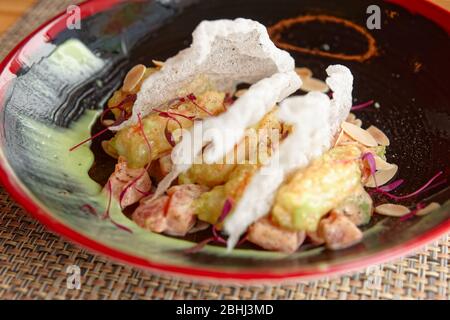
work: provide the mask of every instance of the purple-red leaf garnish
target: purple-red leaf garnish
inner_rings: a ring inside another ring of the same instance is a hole
[[[218,219],[218,221],[219,223],[224,221],[224,220],[228,215],[231,211],[233,206],[233,201],[231,198],[227,198],[224,203],[221,214]]]
[[[375,186],[377,186],[376,177],[375,178],[376,168],[376,162],[373,154],[369,152],[365,152],[361,157],[362,160],[367,162],[368,166],[369,166],[370,174],[373,178],[375,183]]]
[[[355,105],[351,107],[351,111],[354,111],[363,109],[368,107],[372,105],[373,103],[374,105],[374,100],[369,100],[369,101],[356,105]]]
[[[363,154],[361,158],[363,161],[367,161],[367,162],[369,166],[371,175],[374,175],[376,171],[376,164],[374,156],[371,152],[367,152]]]

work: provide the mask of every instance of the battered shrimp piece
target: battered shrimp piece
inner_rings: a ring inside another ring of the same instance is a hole
[[[181,128],[188,129],[193,125],[193,118],[197,119],[203,119],[223,112],[223,101],[226,93],[215,91],[207,91],[197,96],[195,105],[191,100],[185,98],[175,105],[161,114],[157,112],[148,115],[141,120],[142,128],[139,123],[121,130],[110,140],[104,143],[107,153],[113,155],[119,155],[125,157],[128,162],[130,167],[135,168],[144,167],[150,161],[158,159],[172,150],[172,145],[166,137],[166,131],[170,132],[176,143],[179,139],[175,137],[175,133]],[[147,146],[147,139],[152,147]],[[145,132],[146,140],[141,131]]]
[[[112,197],[119,201],[122,207],[126,207],[137,202],[143,198],[148,191],[150,191],[152,183],[148,174],[144,168],[136,169],[129,168],[126,160],[121,156],[116,164],[114,173],[110,177],[108,181],[111,186],[111,191]],[[120,200],[121,194],[125,189],[125,192]]]
[[[264,217],[253,224],[248,228],[247,240],[267,250],[284,252],[287,253],[294,253],[301,245],[305,239],[305,232],[301,231],[291,231],[275,225],[266,217]]]
[[[247,161],[253,163],[257,162],[259,164],[267,160],[266,158],[272,153],[272,149],[276,148],[280,139],[281,124],[276,115],[276,109],[273,109],[262,118],[260,122],[246,130],[246,135],[224,159],[220,163],[208,164],[204,163],[200,164],[193,164],[187,172],[180,174],[178,180],[181,184],[194,183],[205,185],[211,188],[217,186],[225,184],[229,180],[232,173],[235,169],[237,165]]]
[[[248,164],[244,164],[240,165],[237,165],[231,174],[229,180],[224,185],[220,185],[213,188],[210,191],[203,194],[194,202],[195,211],[199,219],[212,224],[216,224],[219,217],[222,212],[222,209],[227,198],[233,199],[233,201],[238,201],[248,184],[251,178],[258,168],[258,165]]]

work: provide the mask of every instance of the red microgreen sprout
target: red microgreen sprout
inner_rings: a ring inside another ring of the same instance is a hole
[[[231,198],[227,198],[224,203],[221,214],[220,215],[217,222],[221,224],[231,211],[233,206],[233,203]],[[216,225],[213,225],[212,230],[215,241],[222,243],[226,243],[226,240],[221,237],[218,233],[218,231]]]
[[[110,216],[110,211],[112,199],[112,188],[111,183],[109,180],[107,184],[108,196],[108,202],[106,210],[102,217],[103,220],[109,219],[112,224],[122,230],[132,233],[132,230],[127,227],[117,223],[115,221],[114,222]]]
[[[158,115],[165,118],[169,118],[177,121],[176,116],[182,117],[188,120],[193,121],[195,120],[195,116],[189,116],[171,111],[163,111],[155,108],[151,110],[158,112]]]
[[[433,176],[430,180],[421,187],[415,191],[411,193],[401,196],[394,195],[386,191],[381,190],[381,188],[376,188],[376,191],[390,198],[399,201],[397,200],[402,200],[410,198],[418,195],[426,190],[432,183],[435,180],[442,174],[443,174],[443,171],[439,171],[438,173]]]
[[[215,225],[214,227],[213,225],[212,230],[214,241],[225,244],[226,242],[226,240],[220,236],[216,227]]]
[[[164,134],[167,141],[171,146],[171,147],[175,147],[176,143],[174,138],[173,137],[172,133],[168,130],[168,126],[170,119],[167,120],[166,125],[164,130]]]
[[[384,192],[388,192],[392,191],[396,189],[402,184],[403,184],[404,180],[403,179],[399,179],[389,184],[380,187],[377,189],[384,191]]]
[[[183,128],[181,122],[175,117],[178,116],[182,117],[191,121],[195,121],[195,116],[189,116],[178,113],[177,113],[170,111],[162,111],[158,109],[152,109],[157,112],[158,112],[159,117],[160,116],[168,119],[165,126],[164,133],[165,137],[169,144],[173,147],[177,144],[176,143],[171,132],[169,131],[168,126],[168,125],[171,120],[176,122],[181,130]]]
[[[352,106],[351,111],[355,111],[363,109],[368,107],[372,105],[373,103],[374,105],[374,100],[369,100],[369,101],[356,105]]]
[[[98,216],[97,213],[96,209],[91,205],[89,204],[85,204],[81,206],[81,210],[82,210],[92,215],[97,216]]]
[[[415,209],[410,211],[411,212],[407,214],[400,218],[401,223],[402,222],[410,219],[415,216],[417,212],[425,207],[425,204],[423,203],[418,203]]]
[[[188,254],[198,253],[200,251],[209,243],[215,240],[214,237],[210,237],[198,243],[194,246],[185,250],[184,252]]]
[[[248,239],[248,233],[244,233],[246,234],[241,238],[237,244],[237,246],[241,245],[247,241]]]
[[[121,192],[119,196],[119,203],[122,207],[122,202],[124,197],[125,197],[127,191],[136,184],[138,180],[142,178],[145,173],[146,172],[147,172],[151,164],[151,152],[152,150],[151,145],[145,133],[144,127],[143,126],[141,114],[139,112],[138,117],[138,123],[140,132],[142,135],[147,146],[149,154],[149,161],[145,167],[142,171],[143,172],[136,177],[129,183],[125,186],[125,187]],[[142,191],[136,188],[135,189],[142,194],[147,194],[147,192]]]
[[[215,242],[219,243],[226,244],[227,241],[219,234],[219,230],[217,229],[216,225],[212,225],[212,232],[213,236],[204,240],[193,247],[185,251],[187,253],[195,253],[199,251],[206,245],[211,242]],[[231,198],[227,198],[224,203],[221,213],[217,221],[219,223],[223,222],[224,220],[231,211],[233,206],[233,202]],[[238,245],[244,243],[247,239],[247,234],[245,234],[238,243]]]
[[[229,106],[233,104],[234,102],[233,96],[229,93],[227,92],[225,95],[223,102],[223,107],[226,112],[228,108],[228,106]]]
[[[70,152],[78,148],[82,145],[102,135],[110,129],[108,128],[106,128],[104,129],[87,139],[86,139],[74,146],[69,149]]]
[[[423,192],[425,192],[435,188],[441,185],[446,183],[448,179],[444,178],[443,179],[435,183],[430,185],[423,190]]]
[[[193,93],[191,93],[186,96],[197,108],[198,108],[209,115],[209,116],[213,116],[214,114],[210,112],[210,111],[205,108],[201,106],[196,102],[197,98]]]
[[[113,123],[94,135],[86,139],[74,146],[69,149],[69,151],[72,151],[76,149],[82,145],[90,141],[91,141],[107,132],[108,131],[110,126],[114,126],[119,125],[119,124],[127,119],[127,113],[123,106],[127,103],[135,102],[137,96],[138,95],[134,94],[126,96],[117,106],[115,106],[107,109],[103,111],[100,117],[101,122],[104,123],[104,118],[107,113],[112,111],[112,109],[117,109],[121,110],[121,114],[118,120]]]

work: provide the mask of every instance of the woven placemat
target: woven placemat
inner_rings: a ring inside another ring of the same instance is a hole
[[[0,299],[450,299],[450,294],[448,289],[450,281],[449,258],[450,237],[445,237],[415,255],[396,262],[372,267],[358,273],[334,278],[300,282],[296,284],[268,286],[264,285],[238,286],[200,283],[154,274],[111,261],[101,256],[94,255],[62,239],[58,236],[48,231],[36,220],[24,212],[6,192],[2,187],[0,190]],[[41,0],[14,26],[0,38],[0,60],[6,55],[17,42],[50,17],[63,10],[75,1],[57,0]],[[67,277],[66,270],[69,265],[77,265],[82,269],[81,290],[68,289],[66,283]]]

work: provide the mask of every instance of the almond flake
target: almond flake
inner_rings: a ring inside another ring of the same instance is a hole
[[[122,90],[125,92],[132,92],[138,85],[142,79],[146,71],[146,67],[144,65],[140,64],[134,67],[129,71],[124,80],[124,82]]]
[[[359,127],[362,127],[362,120],[358,119],[355,119],[352,123]]]
[[[378,144],[374,138],[373,139],[372,135],[365,130],[359,127],[358,126],[348,122],[343,122],[342,125],[343,130],[351,137],[365,146],[374,147],[378,146]]]
[[[378,186],[378,187],[383,185],[390,181],[396,174],[398,170],[398,166],[394,164],[392,164],[392,168],[385,170],[376,171],[375,176],[376,184],[372,175],[370,176],[365,185],[367,187],[374,188]]]
[[[158,68],[162,68],[164,66],[164,62],[157,60],[152,60],[152,63]]]
[[[390,142],[387,136],[378,128],[372,125],[366,130],[373,136],[373,138],[376,140],[379,145],[384,146],[389,146]]]
[[[374,155],[375,162],[376,166],[376,169],[381,171],[386,170],[393,169],[395,165],[389,163],[380,157],[376,155]]]
[[[383,204],[378,206],[375,208],[375,212],[381,215],[383,215],[393,217],[401,217],[406,215],[410,213],[410,209],[402,205],[393,204],[387,203],[388,204]]]
[[[339,133],[335,141],[334,146],[336,146],[340,144],[341,143],[342,143],[344,136],[344,131],[341,129],[339,132]]]
[[[240,97],[246,92],[249,90],[246,89],[241,89],[237,91],[234,93],[234,96],[239,98]]]
[[[329,89],[328,85],[323,81],[315,78],[305,78],[307,79],[302,79],[303,83],[301,87],[302,90],[308,92],[316,91],[323,92],[327,92]]]
[[[432,202],[424,208],[417,211],[416,214],[418,216],[422,216],[426,215],[431,212],[439,208],[440,208],[440,204],[435,202]]]
[[[309,68],[303,67],[299,68],[295,68],[296,73],[300,76],[302,80],[304,80],[312,77],[313,73],[312,72]]]
[[[351,113],[350,112],[346,120],[346,121],[351,123],[355,120],[357,119],[355,114]]]

